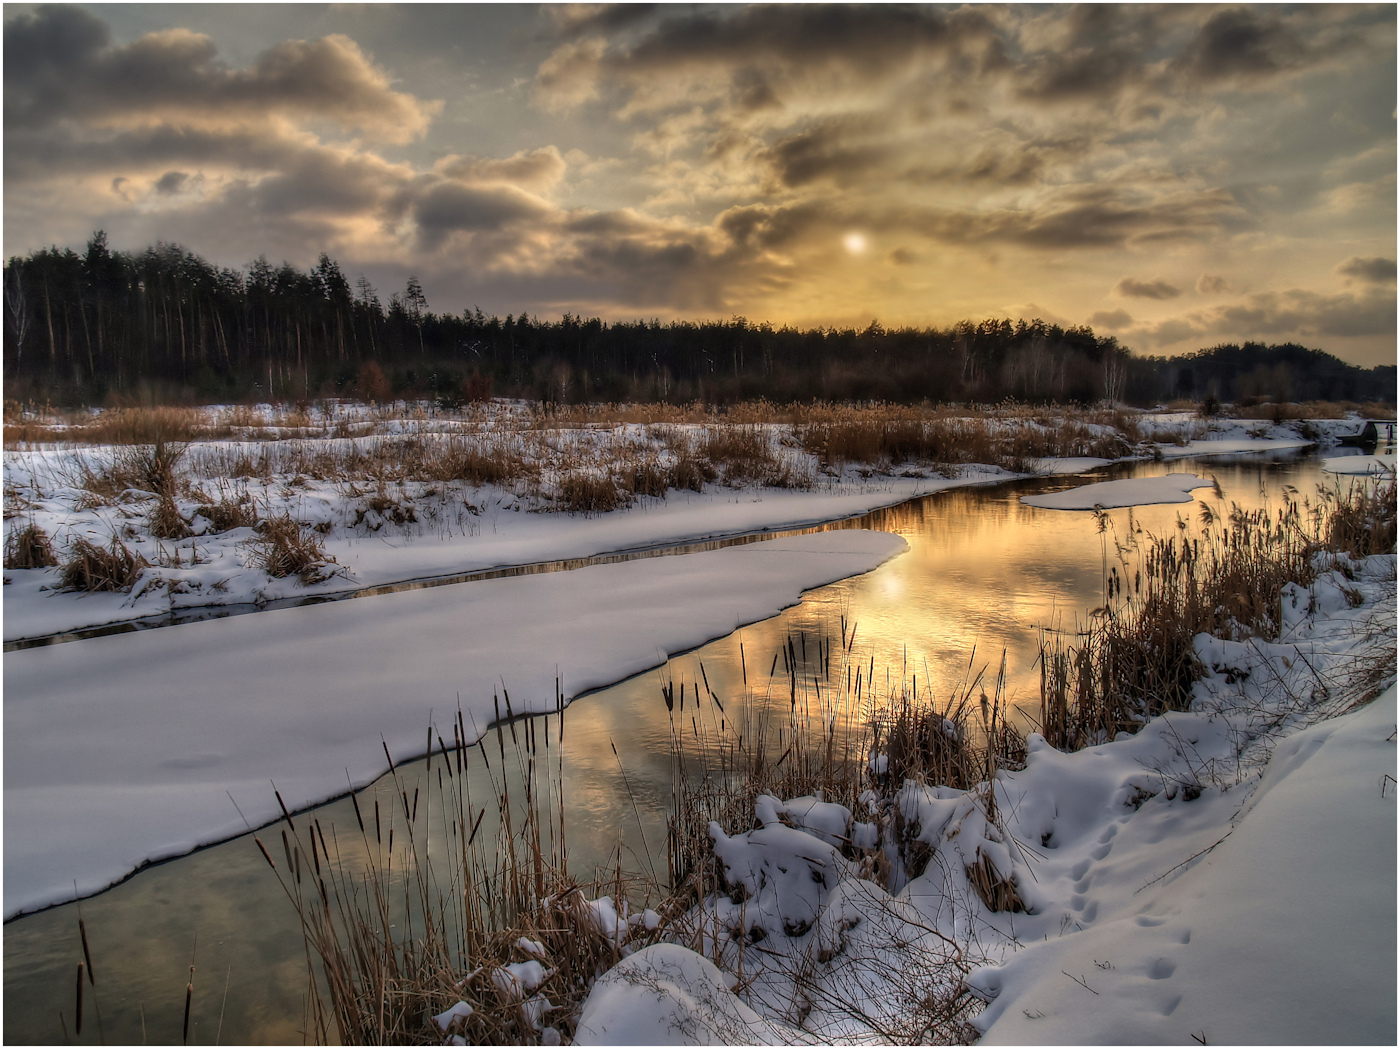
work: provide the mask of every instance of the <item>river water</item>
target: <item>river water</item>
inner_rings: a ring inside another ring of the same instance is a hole
[[[995,673],[1005,651],[1008,697],[1031,711],[1038,702],[1039,673],[1036,663],[1042,629],[1071,628],[1102,601],[1114,533],[1124,537],[1134,525],[1161,535],[1198,508],[1184,503],[1110,511],[1111,530],[1102,533],[1092,514],[1025,507],[1020,497],[1105,479],[1191,472],[1217,479],[1227,506],[1281,505],[1284,484],[1307,496],[1333,480],[1312,456],[1264,455],[1124,464],[1089,476],[1048,478],[947,491],[826,527],[877,528],[902,534],[911,549],[874,572],[814,590],[783,614],[671,659],[666,665],[576,700],[568,709],[560,779],[567,815],[570,870],[583,878],[621,857],[625,867],[665,875],[665,822],[671,795],[671,719],[661,697],[662,683],[703,680],[722,699],[764,680],[790,638],[804,667],[817,661],[819,639],[854,635],[855,662],[876,667],[876,689],[894,690],[917,677],[920,690],[945,699],[974,668]],[[248,834],[147,869],[100,895],[12,921],[4,929],[4,1038],[10,1043],[179,1041],[191,964],[196,964],[190,1042],[281,1043],[301,1041],[307,962],[295,913]],[[88,988],[83,1034],[74,1033],[75,973],[82,956],[78,917],[86,926],[96,985]],[[310,813],[327,829],[356,830],[356,813],[346,798]],[[398,793],[387,778],[360,793],[362,812],[396,804]],[[558,739],[558,716],[538,720],[545,738]],[[1195,492],[1196,502],[1219,504],[1220,495],[1206,487]],[[400,768],[411,789],[422,762]],[[489,797],[493,788],[482,778],[477,796]]]

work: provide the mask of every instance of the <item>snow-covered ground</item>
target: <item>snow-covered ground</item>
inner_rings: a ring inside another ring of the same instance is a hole
[[[1026,768],[996,773],[993,818],[986,786],[967,792],[907,782],[894,802],[907,837],[903,857],[921,853],[920,870],[906,870],[891,844],[891,813],[848,811],[809,799],[758,799],[758,830],[730,837],[710,831],[735,896],[708,900],[680,925],[702,941],[701,955],[672,943],[642,949],[601,978],[581,1013],[579,1043],[844,1042],[932,1036],[941,1011],[964,986],[989,1004],[970,1022],[986,1042],[1021,1044],[1304,1043],[1394,1044],[1396,1037],[1396,699],[1393,664],[1378,685],[1368,661],[1395,647],[1395,554],[1343,562],[1306,589],[1291,585],[1284,595],[1285,633],[1277,643],[1196,638],[1197,655],[1209,669],[1189,712],[1160,716],[1135,734],[1068,755],[1031,736]],[[1027,910],[990,912],[964,871],[986,859],[1010,879]],[[836,846],[867,844],[879,833],[893,864],[887,891]]]

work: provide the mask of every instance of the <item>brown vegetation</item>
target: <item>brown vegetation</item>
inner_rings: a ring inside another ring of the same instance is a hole
[[[248,544],[251,553],[249,559],[250,565],[261,568],[276,579],[296,574],[306,584],[322,580],[330,574],[328,570],[334,559],[326,557],[318,536],[287,515],[262,520],[257,526],[258,536]]]
[[[1134,731],[1148,719],[1164,711],[1185,709],[1203,669],[1196,657],[1192,639],[1199,633],[1235,639],[1251,636],[1274,640],[1282,626],[1281,591],[1289,582],[1307,586],[1327,564],[1327,553],[1358,556],[1396,549],[1396,491],[1394,481],[1384,484],[1359,483],[1346,490],[1320,491],[1318,502],[1292,497],[1283,509],[1246,511],[1234,505],[1227,516],[1218,517],[1206,503],[1201,505],[1199,534],[1193,536],[1182,519],[1176,535],[1137,537],[1131,533],[1119,547],[1120,563],[1110,569],[1105,604],[1072,642],[1062,634],[1043,638],[1041,654],[1041,731],[1055,747],[1074,748],[1112,739],[1118,731]]]
[[[129,592],[147,563],[140,555],[130,550],[114,535],[109,546],[105,549],[80,538],[73,543],[69,550],[69,559],[64,565],[59,589],[73,591],[96,592]]]
[[[16,531],[12,530],[6,538],[3,563],[5,569],[25,569],[51,567],[58,564],[48,535],[32,523],[23,529]]]

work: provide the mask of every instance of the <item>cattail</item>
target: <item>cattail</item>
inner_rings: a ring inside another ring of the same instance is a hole
[[[195,970],[195,965],[190,965],[190,979],[187,984],[184,1014],[182,1042],[188,1045],[189,1031],[189,1026],[191,1010],[193,989],[193,978]]]
[[[275,870],[275,865],[266,848],[259,838],[255,837],[255,842],[271,868]]]
[[[76,1013],[75,1031],[79,1036],[82,1030],[83,1016],[83,996],[84,964],[79,961],[76,972]]]
[[[295,833],[295,827],[289,812],[278,790],[274,786],[274,793],[285,818],[289,826]]]
[[[80,937],[90,985],[95,986],[95,980],[94,971],[91,960],[88,941],[84,922],[81,917],[79,921]]]

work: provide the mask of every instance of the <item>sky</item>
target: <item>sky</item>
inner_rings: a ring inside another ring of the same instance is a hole
[[[417,274],[433,310],[639,318],[745,318],[795,326],[938,325],[999,316],[1088,325],[1142,354],[1177,354],[1229,341],[1302,342],[1363,365],[1396,362],[1396,6],[1217,6],[201,5],[4,5],[4,250],[7,257],[51,245],[82,247],[96,228],[124,251],[172,241],[221,265],[241,267],[260,255],[306,268],[324,251],[388,296]]]

